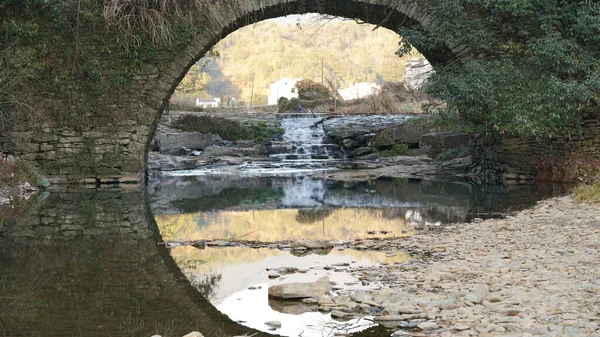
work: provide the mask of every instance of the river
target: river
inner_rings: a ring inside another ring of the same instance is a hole
[[[274,155],[272,162],[245,162],[231,171],[215,167],[189,171],[177,171],[150,178],[144,191],[110,188],[91,189],[52,187],[44,200],[35,196],[2,210],[0,233],[0,336],[181,336],[192,330],[199,330],[207,336],[243,334],[243,326],[271,333],[266,321],[277,320],[283,325],[273,333],[288,336],[318,336],[369,329],[374,323],[362,318],[340,321],[332,319],[330,314],[267,299],[268,286],[290,282],[312,282],[325,275],[341,289],[372,289],[385,286],[385,282],[362,283],[355,273],[360,267],[404,263],[415,256],[399,251],[393,253],[371,249],[357,251],[348,245],[358,240],[384,238],[407,239],[417,231],[443,231],[447,226],[480,218],[495,217],[531,206],[538,200],[565,193],[569,187],[545,184],[507,186],[499,185],[479,185],[460,180],[382,179],[354,182],[331,181],[312,174],[332,170],[345,154],[333,144],[327,143],[320,128],[306,128],[312,119],[284,119],[285,140],[294,145],[288,152]],[[303,238],[316,238],[337,241],[341,244],[325,255],[296,254],[284,243]],[[180,243],[192,240],[222,240],[224,245],[198,248]],[[301,272],[269,278],[269,274],[281,267],[297,267]],[[231,326],[223,314],[244,325]]]

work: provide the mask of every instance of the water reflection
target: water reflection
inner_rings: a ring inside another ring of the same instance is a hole
[[[191,283],[208,297],[215,307],[236,321],[242,321],[246,326],[267,332],[270,328],[263,323],[270,320],[280,321],[283,327],[275,332],[287,336],[297,336],[301,333],[306,337],[328,335],[343,331],[349,332],[362,330],[374,324],[367,321],[357,319],[337,324],[328,313],[318,313],[316,306],[290,301],[279,301],[268,298],[268,288],[272,285],[297,282],[312,282],[325,275],[339,287],[346,289],[373,289],[383,285],[376,283],[363,284],[354,272],[364,267],[382,263],[392,264],[406,262],[407,258],[402,252],[394,256],[387,256],[385,252],[375,251],[361,252],[353,250],[338,251],[334,250],[324,255],[311,254],[300,257],[294,256],[291,252],[274,249],[256,249],[241,247],[213,248],[209,247],[202,250],[186,246],[173,248],[170,253]],[[283,267],[294,268],[303,271],[285,274],[276,279],[268,278],[269,270]]]
[[[164,239],[172,242],[207,239],[236,239],[268,242],[292,240],[303,238],[321,238],[333,240],[349,240],[373,236],[410,236],[418,229],[427,229],[444,223],[467,221],[474,217],[498,216],[502,212],[524,208],[542,198],[564,193],[567,188],[548,185],[508,187],[500,186],[476,186],[462,182],[443,182],[402,179],[376,180],[365,182],[337,182],[302,176],[275,177],[189,176],[158,178],[150,182],[152,206],[158,226]],[[258,249],[239,247],[197,249],[179,246],[172,249],[171,254],[187,278],[222,312],[249,327],[268,332],[265,321],[276,320],[283,324],[276,332],[286,336],[315,336],[363,330],[372,324],[362,321],[336,322],[330,315],[317,312],[315,307],[296,302],[269,300],[267,294],[269,285],[296,282],[313,282],[326,275],[340,287],[347,289],[362,289],[382,286],[376,283],[364,284],[355,276],[360,267],[380,263],[401,263],[407,259],[403,254],[389,255],[378,251],[362,252],[351,250],[326,252],[322,255],[294,256],[291,252],[274,249]],[[268,269],[280,267],[292,267],[307,271],[302,273],[285,274],[276,279],[268,279]],[[331,269],[328,265],[344,265],[349,266]]]
[[[210,213],[172,214],[159,215],[155,217],[165,241],[179,241],[209,239],[229,239],[238,238],[242,240],[270,242],[285,240],[296,240],[302,238],[321,238],[333,240],[348,240],[366,237],[368,232],[383,233],[377,236],[408,236],[413,229],[406,225],[403,212],[398,212],[392,209],[336,208],[334,209],[289,209],[234,211],[225,211]]]
[[[241,247],[213,248],[208,247],[203,250],[188,246],[171,248],[171,255],[191,283],[199,288],[205,288],[207,284],[211,284],[210,291],[205,292],[213,304],[218,305],[226,298],[237,292],[259,284],[278,284],[282,282],[312,282],[322,276],[330,276],[330,279],[337,282],[341,285],[347,283],[356,283],[357,279],[345,273],[338,271],[372,265],[379,262],[392,263],[406,262],[407,258],[402,252],[394,256],[386,256],[385,252],[373,251],[361,252],[354,250],[332,251],[325,255],[314,254],[301,256],[294,256],[291,252],[274,249],[257,249]],[[309,270],[309,273],[299,273],[287,274],[282,278],[270,280],[268,276],[268,269],[275,269],[281,267],[292,267],[302,270]],[[329,265],[347,263],[349,267],[336,267],[338,272],[322,269]]]
[[[244,240],[278,241],[305,238],[323,238],[335,240],[365,237],[370,232],[387,232],[393,236],[409,235],[415,228],[421,229],[446,223],[468,221],[474,217],[492,217],[510,210],[517,210],[531,205],[542,198],[565,193],[567,187],[552,185],[498,186],[494,185],[475,186],[464,182],[445,182],[402,179],[386,180],[382,179],[365,182],[334,182],[316,178],[300,177],[165,177],[151,181],[152,207],[163,237],[168,241],[207,239],[230,239],[243,236]]]
[[[365,264],[388,258],[349,251],[299,258],[283,251],[253,250],[230,253],[230,248],[198,250],[183,248],[170,252],[163,246],[157,244],[157,234],[145,195],[140,191],[64,189],[55,191],[43,202],[31,199],[13,208],[0,208],[0,336],[150,336],[156,334],[164,336],[181,336],[198,329],[206,336],[240,336],[252,330],[233,323],[206,301],[201,293],[214,300],[222,300],[216,305],[223,311],[229,298],[234,312],[238,301],[235,294],[246,291],[261,297],[269,308],[266,297],[247,289],[248,284],[265,285],[271,282],[293,282],[296,277],[315,277],[329,273],[334,277],[350,277],[337,282],[352,283],[352,274],[328,271],[318,266],[350,260]],[[243,178],[231,180],[212,178],[180,177],[151,181],[152,207],[159,216],[200,218],[220,213],[230,216],[240,213],[239,229],[225,232],[229,236],[256,226],[267,228],[266,222],[251,219],[251,214],[266,219],[273,210],[302,234],[314,231],[314,235],[349,236],[380,227],[411,228],[418,224],[467,219],[474,213],[493,213],[507,208],[522,207],[530,201],[562,191],[548,187],[502,188],[406,181],[377,181],[347,184],[290,177],[283,179]],[[298,261],[306,261],[309,272],[271,281],[264,277],[267,268],[293,265]],[[198,226],[197,218],[193,226],[180,226],[190,232],[175,230],[164,235],[182,239],[209,225]],[[370,225],[342,230],[341,222],[359,222]],[[292,315],[271,302],[273,314]],[[224,235],[223,226],[211,235]],[[245,270],[243,281],[235,270]],[[273,225],[273,237],[282,236]],[[254,222],[249,227],[241,219]],[[186,198],[186,204],[176,204]]]
[[[225,336],[242,335],[250,330],[229,322],[190,286],[164,248],[158,245],[149,216],[144,194],[137,191],[75,189],[52,192],[51,196],[40,202],[31,201],[8,208],[0,208],[0,300],[0,336],[16,337],[21,336],[150,336],[157,334],[164,336],[182,336],[194,330],[200,330],[207,336]]]

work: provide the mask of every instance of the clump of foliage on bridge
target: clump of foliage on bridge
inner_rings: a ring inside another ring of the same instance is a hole
[[[280,137],[283,133],[283,129],[277,126],[272,125],[265,121],[247,122],[241,122],[230,120],[225,118],[208,116],[202,116],[187,114],[180,117],[173,121],[170,126],[183,131],[194,132],[199,132],[205,134],[215,134],[226,140],[232,141],[241,140],[256,140],[260,141]]]
[[[565,1],[559,0],[526,0],[504,1],[470,0],[433,0],[434,8],[432,15],[435,24],[424,27],[401,28],[399,32],[404,38],[399,54],[403,54],[411,50],[413,44],[419,46],[421,52],[449,43],[457,43],[471,48],[474,57],[470,62],[442,65],[436,69],[436,74],[430,78],[430,94],[443,101],[446,105],[437,107],[445,121],[459,121],[459,125],[471,130],[505,132],[530,135],[539,135],[549,132],[575,133],[585,113],[598,112],[600,104],[600,3],[593,0]]]

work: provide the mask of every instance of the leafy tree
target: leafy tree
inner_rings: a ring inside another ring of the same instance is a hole
[[[438,66],[435,75],[430,78],[429,94],[445,103],[437,107],[444,121],[454,121],[471,130],[505,132],[527,135],[538,135],[552,131],[572,132],[578,129],[585,113],[598,112],[600,103],[600,3],[593,0],[523,0],[501,1],[479,0],[433,0],[434,7],[432,17],[434,24],[423,28],[403,28],[398,32],[405,38],[398,53],[401,55],[411,50],[413,44],[424,52],[450,43],[463,45],[472,49],[473,60],[462,64],[458,63]]]
[[[208,83],[210,83],[211,79],[210,75],[202,71],[200,65],[193,65],[191,68],[182,80],[177,88],[178,93],[186,94],[191,95],[197,97],[207,97],[205,90]]]
[[[205,71],[210,75],[211,81],[206,84],[206,91],[212,96],[230,95],[249,103],[253,94],[252,100],[255,105],[266,104],[269,84],[284,77],[309,79],[321,84],[322,60],[324,63],[324,77],[332,80],[341,88],[363,81],[373,82],[380,81],[402,81],[404,73],[406,59],[398,58],[395,54],[400,37],[395,32],[381,28],[373,31],[374,26],[347,21],[332,21],[326,24],[306,25],[299,29],[295,25],[281,24],[271,21],[264,21],[239,30],[231,34],[217,44],[214,49],[220,54],[219,58],[206,63]],[[414,53],[406,57],[413,57],[418,54]],[[198,71],[197,67],[190,72]],[[189,74],[193,78],[198,76]]]

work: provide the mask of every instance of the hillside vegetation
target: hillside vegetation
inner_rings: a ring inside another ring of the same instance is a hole
[[[266,104],[269,84],[283,77],[310,79],[321,84],[322,61],[325,84],[328,78],[340,89],[356,82],[399,81],[403,79],[406,61],[418,54],[414,52],[402,59],[395,54],[398,49],[400,36],[394,32],[380,27],[373,31],[374,25],[358,24],[352,21],[338,21],[301,25],[281,24],[271,21],[265,21],[241,29],[231,34],[216,45],[213,52],[219,57],[208,59],[204,59],[191,69],[176,92],[176,100],[189,99],[196,97],[210,97],[231,96],[249,105],[253,86],[254,95],[253,104],[258,105]],[[201,64],[205,65],[203,73]]]

